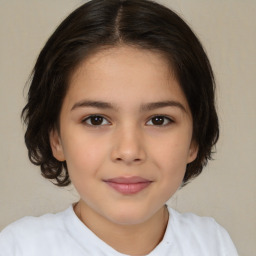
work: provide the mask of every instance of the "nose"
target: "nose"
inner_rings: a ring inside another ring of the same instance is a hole
[[[123,163],[127,165],[143,163],[146,159],[146,154],[144,137],[143,134],[136,129],[136,127],[132,128],[130,127],[126,127],[128,128],[118,129],[120,130],[115,133],[113,140],[114,142],[111,155],[112,161],[117,162]]]

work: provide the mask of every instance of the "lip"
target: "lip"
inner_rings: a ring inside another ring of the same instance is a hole
[[[131,177],[118,177],[106,180],[104,180],[105,183],[118,192],[122,194],[129,195],[138,193],[148,187],[152,182],[153,181],[148,180],[138,176],[135,176]]]

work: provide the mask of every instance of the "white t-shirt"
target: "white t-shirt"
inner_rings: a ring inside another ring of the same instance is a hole
[[[39,217],[26,217],[10,225],[0,233],[0,256],[94,256],[128,256],[118,252],[111,247],[99,238],[81,222],[74,212],[72,205],[66,210],[56,214],[49,214]],[[186,214],[181,214],[168,207],[169,213],[169,222],[163,239],[160,243],[148,256],[238,256],[237,252],[227,232],[211,218],[205,217],[200,217],[190,213]]]

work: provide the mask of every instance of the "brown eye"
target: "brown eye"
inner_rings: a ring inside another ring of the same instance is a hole
[[[87,125],[94,126],[100,126],[110,124],[104,117],[96,115],[92,115],[94,116],[90,116],[86,118],[83,122],[87,124]]]
[[[156,117],[152,118],[152,123],[155,125],[163,125],[165,120],[164,117],[160,116],[158,117]]]
[[[155,116],[151,118],[147,123],[147,125],[160,126],[164,126],[169,124],[173,122],[170,118],[163,116]]]

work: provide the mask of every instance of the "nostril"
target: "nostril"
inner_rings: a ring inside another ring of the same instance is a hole
[[[136,159],[131,160],[134,162],[139,162],[142,160],[140,158],[136,158]],[[115,159],[117,160],[115,161],[124,161],[126,160],[120,157],[119,157]]]

